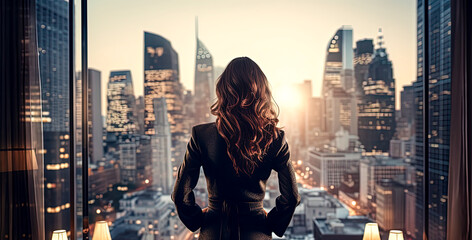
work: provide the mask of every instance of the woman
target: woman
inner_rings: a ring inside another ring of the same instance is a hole
[[[200,230],[199,239],[271,239],[272,232],[281,237],[284,233],[300,200],[293,168],[290,159],[289,149],[284,132],[277,127],[278,115],[274,108],[268,82],[264,74],[257,64],[248,57],[240,57],[231,61],[220,77],[216,87],[217,101],[211,108],[211,113],[217,117],[216,122],[199,125],[192,128],[191,136],[183,162],[179,169],[172,197],[181,220],[190,231]],[[266,184],[272,170],[277,170],[281,195],[276,200],[276,206],[267,214],[263,208]],[[195,202],[194,189],[199,178],[200,166],[204,169],[209,197],[209,207],[202,210]]]

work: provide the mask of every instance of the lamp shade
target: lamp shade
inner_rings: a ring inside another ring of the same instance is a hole
[[[379,232],[378,224],[376,223],[367,223],[365,227],[364,236],[363,235],[363,240],[381,240]]]
[[[109,230],[107,221],[98,221],[95,226],[95,228],[92,240],[112,240]]]
[[[51,240],[68,240],[66,230],[55,230],[53,233]]]
[[[404,240],[402,231],[398,230],[391,230],[389,234],[389,236],[388,240]]]

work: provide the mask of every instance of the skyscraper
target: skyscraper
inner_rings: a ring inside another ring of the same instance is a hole
[[[70,188],[69,184],[70,178],[70,154],[70,137],[69,86],[69,30],[69,2],[61,1],[37,0],[36,5],[38,48],[41,85],[41,93],[43,118],[44,174],[44,203],[46,238],[50,238],[53,230],[60,229],[70,230]]]
[[[178,55],[171,45],[169,41],[161,36],[152,33],[144,32],[144,91],[145,111],[144,122],[145,134],[150,135],[156,134],[154,126],[156,120],[154,110],[153,99],[165,97],[167,104],[167,109],[169,113],[169,121],[171,125],[171,130],[172,134],[178,134],[183,132],[182,125],[183,116],[182,111],[183,93],[179,75]]]
[[[352,27],[348,26],[342,26],[334,35],[328,44],[327,49],[323,80],[322,93],[324,97],[331,88],[343,88],[347,91],[351,90],[354,87],[352,74],[353,66]]]
[[[414,125],[415,107],[414,109],[415,104],[414,89],[413,85],[405,85],[400,93],[400,112],[399,116],[396,116],[397,121],[396,126],[396,137],[399,139],[411,139],[414,134]]]
[[[197,44],[196,53],[195,78],[194,86],[195,92],[194,100],[195,112],[194,118],[196,124],[200,123],[204,123],[210,121],[211,117],[210,108],[212,104],[213,100],[215,96],[214,71],[213,66],[213,58],[211,54],[203,43],[198,36],[198,19],[196,25],[196,40]]]
[[[164,98],[156,98],[153,100],[154,110],[156,120],[154,125],[156,134],[151,137],[152,159],[152,174],[153,180],[152,185],[156,190],[160,188],[164,194],[168,194],[172,191],[173,177],[172,173],[171,152],[171,138],[170,125],[168,119],[166,99]]]
[[[151,136],[156,134],[156,130],[155,126],[156,118],[154,111],[154,99],[159,98],[165,98],[167,105],[167,114],[170,127],[172,142],[172,169],[176,172],[185,151],[185,147],[189,131],[188,129],[184,129],[183,104],[183,87],[180,81],[178,59],[178,55],[169,41],[161,36],[152,33],[146,32],[144,34],[144,101],[145,107],[144,126],[145,134]]]
[[[403,89],[400,94],[401,99],[400,102],[400,108],[401,118],[404,118],[406,122],[411,123],[413,123],[414,119],[415,112],[414,103],[414,87],[411,85],[405,85],[407,86],[403,86]]]
[[[312,80],[306,80],[302,83],[296,84],[297,92],[300,96],[301,100],[299,104],[299,110],[297,114],[296,121],[298,128],[297,133],[299,141],[299,147],[305,147],[308,143],[307,134],[309,129],[308,128],[308,124],[310,123],[308,118],[310,111],[314,111],[308,108],[309,106],[309,101],[312,97]]]
[[[136,121],[135,117],[136,103],[131,75],[131,71],[126,70],[122,71],[111,71],[107,91],[107,98],[108,102],[107,113],[107,133],[117,136],[124,134],[134,133],[136,130]]]
[[[135,184],[137,180],[137,152],[138,144],[135,138],[132,137],[132,135],[123,135],[120,137],[120,141],[118,145],[118,151],[119,157],[118,161],[120,165],[120,182],[124,184]]]
[[[88,79],[89,83],[88,96],[89,102],[88,100],[89,137],[90,148],[89,150],[91,162],[94,163],[101,160],[103,156],[103,125],[101,111],[102,111],[101,104],[101,72],[97,70],[93,69],[88,69]],[[80,71],[77,75],[78,79],[80,79],[81,74]]]
[[[378,47],[375,51],[372,61],[369,66],[368,79],[363,84],[363,88],[364,92],[361,100],[359,106],[358,124],[360,141],[368,152],[375,150],[376,151],[388,152],[390,142],[395,132],[395,81],[393,77],[393,73],[392,64],[388,57],[386,50],[383,46],[383,37],[380,32],[378,43]]]
[[[323,79],[322,94],[324,101],[322,113],[323,115],[323,121],[322,126],[323,130],[334,136],[335,133],[343,128],[353,135],[357,135],[357,107],[355,97],[355,89],[353,65],[352,30],[351,26],[342,26],[332,38],[328,44],[327,49]]]
[[[319,97],[312,97],[310,98],[309,98],[307,103],[306,126],[307,126],[306,133],[307,145],[312,146],[314,146],[314,144],[321,131],[322,115],[322,109],[323,99]]]
[[[428,203],[429,221],[426,225],[428,229],[428,239],[433,240],[446,239],[448,187],[449,149],[451,89],[451,13],[450,0],[430,0],[429,5],[429,21],[425,23],[423,1],[417,1],[418,29],[417,37],[418,59],[418,73],[417,80],[414,84],[416,109],[415,121],[416,129],[416,150],[414,160],[418,178],[417,183],[416,209],[417,237],[421,237],[424,223],[422,218],[425,204],[423,196],[423,187],[429,187]],[[429,144],[424,146],[423,139],[423,111],[427,111],[429,122],[427,131]],[[424,81],[429,81],[428,106],[425,110],[422,100],[423,96],[422,92]],[[429,48],[423,50],[424,34],[422,30],[424,24],[428,24]],[[427,51],[429,64],[425,66],[423,51]],[[424,161],[429,161],[429,169],[423,169]],[[429,177],[424,184],[423,176],[427,170]],[[422,154],[425,146],[428,154],[427,158]],[[428,76],[423,75],[426,68],[430,70]]]
[[[386,230],[396,229],[404,231],[405,227],[405,192],[406,186],[403,180],[395,181],[391,179],[383,179],[375,185],[376,209],[376,221],[381,229]]]
[[[142,96],[140,96],[136,98],[136,110],[137,118],[136,116],[137,121],[137,125],[138,133],[142,135],[144,134],[144,97]]]
[[[364,92],[363,87],[363,82],[367,82],[369,69],[369,65],[371,62],[374,51],[373,40],[371,39],[364,39],[356,42],[356,46],[354,60],[355,87],[357,97],[358,96],[362,96]]]
[[[324,101],[325,110],[324,114],[326,123],[325,122],[325,127],[326,131],[333,135],[337,132],[343,129],[348,131],[352,135],[357,135],[358,131],[357,118],[357,103],[356,99],[352,94],[347,92],[342,88],[331,88],[325,96]]]

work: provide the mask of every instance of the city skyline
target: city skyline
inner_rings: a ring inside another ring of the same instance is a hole
[[[366,38],[375,38],[379,27],[383,28],[386,44],[395,69],[394,75],[397,80],[397,89],[404,85],[409,84],[416,78],[416,32],[415,3],[408,1],[397,1],[393,3],[379,3],[371,0],[367,0],[360,4],[343,0],[334,2],[320,1],[316,3],[301,1],[296,6],[280,4],[270,5],[260,2],[252,8],[244,9],[244,19],[238,19],[244,3],[240,6],[206,1],[198,4],[162,3],[159,8],[149,7],[151,2],[129,5],[125,2],[120,1],[109,4],[105,1],[90,3],[89,20],[93,24],[89,27],[90,67],[98,69],[104,74],[116,69],[130,69],[135,78],[135,96],[144,95],[142,74],[143,57],[141,51],[143,44],[142,33],[147,30],[168,38],[179,55],[181,80],[185,88],[193,91],[195,56],[195,40],[194,17],[199,15],[200,23],[199,36],[212,51],[215,66],[223,67],[234,57],[245,55],[254,59],[261,67],[268,77],[274,90],[275,97],[281,101],[280,89],[286,89],[289,84],[298,83],[310,78],[313,82],[313,95],[320,96],[326,41],[339,26],[348,24],[353,27],[353,41]],[[112,32],[119,32],[127,38],[119,38],[109,41]],[[344,12],[329,21],[323,20],[330,17],[327,12]],[[385,8],[389,8],[389,12],[379,12],[380,4]],[[400,20],[394,16],[399,14],[403,15]],[[313,27],[308,27],[307,22],[313,23]],[[274,50],[278,51],[275,58]],[[286,59],[296,59],[287,62]],[[296,17],[290,18],[295,13]]]

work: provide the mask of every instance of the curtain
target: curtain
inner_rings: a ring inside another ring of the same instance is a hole
[[[447,240],[472,240],[471,226],[472,222],[472,148],[472,81],[471,77],[472,69],[471,48],[472,40],[471,35],[472,15],[471,0],[451,0],[452,38],[452,72],[451,95],[451,114],[450,147],[449,181],[448,192],[449,199],[448,206],[448,228]]]
[[[0,239],[25,239],[44,240],[43,175],[41,105],[40,85],[36,31],[35,0],[1,0],[0,6],[0,156]]]

